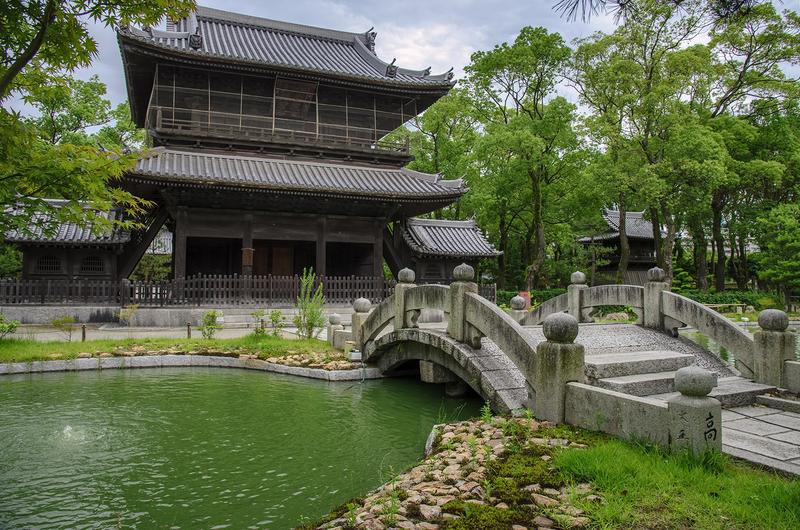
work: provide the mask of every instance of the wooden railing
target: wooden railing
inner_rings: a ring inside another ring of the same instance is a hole
[[[192,277],[163,281],[129,281],[68,279],[60,280],[16,279],[0,280],[0,305],[123,305],[134,304],[144,307],[187,306],[293,306],[300,291],[300,276],[279,276],[197,275]],[[324,295],[328,304],[352,304],[356,298],[368,298],[374,303],[381,302],[393,292],[394,282],[378,277],[346,276],[323,276],[316,279],[322,283]],[[489,299],[494,299],[495,285],[481,286]]]

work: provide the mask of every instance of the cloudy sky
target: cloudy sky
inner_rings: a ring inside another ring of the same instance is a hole
[[[513,40],[520,28],[526,25],[546,27],[549,31],[558,31],[569,41],[597,30],[610,31],[614,26],[612,16],[595,16],[590,23],[569,22],[559,17],[552,7],[555,0],[395,0],[288,0],[281,1],[199,0],[200,5],[279,20],[350,31],[364,32],[373,26],[378,34],[376,45],[377,54],[387,62],[396,57],[398,66],[421,69],[431,65],[433,73],[441,73],[453,67],[459,76],[473,51],[492,48],[497,43]],[[98,43],[99,53],[90,68],[76,73],[77,77],[86,78],[95,73],[108,85],[108,96],[115,105],[126,98],[120,54],[113,29],[97,24],[90,29]]]

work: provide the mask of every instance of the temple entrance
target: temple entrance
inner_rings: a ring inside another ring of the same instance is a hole
[[[373,245],[366,243],[339,243],[330,242],[326,244],[326,273],[330,276],[373,276]]]
[[[253,275],[274,275],[283,276],[300,275],[305,267],[314,267],[316,254],[315,242],[307,241],[259,240],[254,240]]]
[[[241,252],[242,240],[234,238],[208,238],[188,237],[186,247],[186,276],[192,276],[198,274],[228,275],[241,273]]]

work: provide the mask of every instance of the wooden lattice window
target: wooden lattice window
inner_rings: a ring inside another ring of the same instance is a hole
[[[40,273],[56,273],[61,272],[61,261],[60,257],[52,255],[45,255],[38,258],[36,264],[36,271]]]
[[[104,272],[104,260],[100,256],[96,256],[87,256],[82,259],[80,269],[80,273],[100,273]]]

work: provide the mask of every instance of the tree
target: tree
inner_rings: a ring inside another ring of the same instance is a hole
[[[512,44],[504,43],[489,51],[480,51],[473,54],[467,69],[466,87],[473,101],[475,114],[485,132],[480,141],[482,150],[494,152],[500,160],[506,154],[508,171],[524,175],[530,189],[530,237],[525,239],[532,242],[526,261],[529,267],[527,282],[529,288],[534,288],[542,281],[547,247],[544,218],[545,187],[564,177],[578,167],[580,141],[573,126],[576,108],[562,97],[555,97],[555,88],[570,56],[570,51],[559,34],[549,32],[543,28],[524,27]]]
[[[51,230],[60,222],[68,221],[90,226],[99,232],[109,229],[111,223],[101,214],[116,206],[125,209],[130,213],[120,224],[128,229],[136,225],[136,217],[148,205],[130,194],[108,184],[134,165],[137,156],[122,152],[121,146],[100,144],[87,138],[86,128],[106,122],[109,118],[108,103],[103,97],[105,89],[98,80],[76,81],[64,73],[90,63],[96,52],[96,44],[89,34],[87,24],[93,21],[113,26],[129,24],[152,25],[165,16],[177,17],[185,15],[195,4],[188,0],[143,0],[136,2],[114,2],[102,0],[34,0],[8,3],[0,11],[0,40],[4,53],[0,66],[0,104],[14,91],[41,111],[36,119],[26,119],[4,107],[0,108],[0,208],[4,213],[0,218],[0,234],[14,228],[26,231],[36,228]],[[68,200],[66,206],[55,208],[43,198],[59,198]],[[123,134],[119,140],[134,138]]]
[[[792,290],[800,289],[800,206],[796,204],[781,204],[759,219],[760,233],[759,241],[761,252],[760,258],[761,268],[758,273],[759,278],[770,281],[777,285],[782,293],[788,298]]]
[[[618,19],[627,17],[639,7],[635,0],[558,0],[553,7],[568,20],[575,20],[579,18],[586,21],[603,11],[614,13]],[[710,13],[717,19],[721,20],[745,13],[766,0],[709,0]],[[684,0],[661,0],[666,4],[676,8],[681,6]]]
[[[89,65],[97,50],[97,44],[90,35],[87,26],[89,22],[101,22],[107,26],[135,25],[152,26],[165,16],[179,19],[196,6],[194,0],[140,0],[133,2],[102,0],[31,0],[24,2],[7,2],[0,11],[0,45],[5,53],[0,65],[0,103],[15,89],[30,89],[37,77],[26,77],[28,67],[33,64],[35,71],[38,66],[45,65],[54,71],[70,71],[76,68]]]

